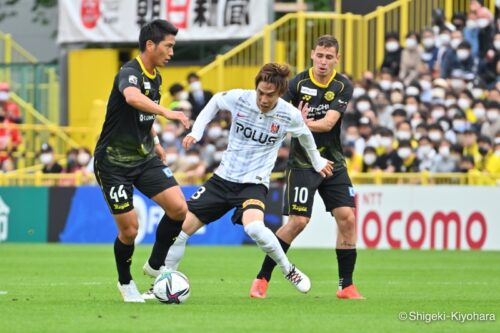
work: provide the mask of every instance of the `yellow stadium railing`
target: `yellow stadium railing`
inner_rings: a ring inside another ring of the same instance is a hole
[[[366,70],[376,72],[383,61],[385,35],[389,32],[397,32],[403,45],[408,32],[413,31],[418,32],[431,25],[433,9],[442,8],[449,21],[456,11],[467,12],[470,4],[470,0],[397,0],[388,5],[378,7],[375,11],[363,16],[349,13],[309,12],[290,13],[267,26],[261,31],[226,53],[218,56],[214,61],[198,71],[206,87],[216,91],[222,91],[235,88],[253,89],[253,79],[258,69],[264,64],[270,62],[286,63],[290,65],[293,73],[298,73],[311,65],[309,54],[317,37],[323,34],[332,34],[339,40],[341,59],[337,70],[358,80]],[[484,4],[494,12],[495,0],[487,0]]]
[[[353,184],[358,185],[412,185],[435,186],[447,185],[456,186],[460,185],[475,186],[500,186],[500,174],[492,175],[477,172],[463,173],[442,173],[444,174],[426,172],[416,173],[393,173],[373,172],[371,173],[354,173],[350,174]],[[28,173],[10,173],[0,174],[0,186],[77,186],[85,184],[96,184],[95,178],[93,173],[78,171],[74,173],[45,174],[40,171]],[[201,178],[197,179],[187,178],[185,174],[181,173],[175,173],[175,176],[180,185],[197,184],[201,184],[212,175],[208,174]],[[273,173],[271,177],[272,181],[284,181],[284,173]]]

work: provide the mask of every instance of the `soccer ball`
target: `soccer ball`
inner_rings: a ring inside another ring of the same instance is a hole
[[[156,298],[161,302],[167,304],[178,304],[183,303],[189,298],[190,292],[190,286],[188,278],[182,273],[177,271],[167,271],[160,274],[155,280],[153,288],[153,292]]]

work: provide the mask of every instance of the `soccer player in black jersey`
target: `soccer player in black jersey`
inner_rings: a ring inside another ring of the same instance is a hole
[[[302,110],[304,120],[313,134],[317,147],[323,157],[334,162],[333,176],[324,179],[315,173],[304,151],[296,139],[292,139],[289,160],[286,175],[284,214],[289,216],[288,223],[279,228],[276,234],[283,248],[286,252],[293,241],[307,225],[311,216],[315,192],[318,191],[328,211],[335,217],[338,227],[336,250],[339,272],[339,286],[337,298],[358,299],[363,298],[354,285],[352,279],[356,258],[356,240],[354,206],[354,192],[351,181],[348,175],[340,141],[341,121],[353,91],[352,83],[342,75],[337,73],[334,68],[339,60],[339,45],[337,40],[329,35],[323,35],[317,40],[314,48],[311,52],[312,67],[296,76],[290,81],[288,90],[283,98]],[[265,298],[267,289],[275,262],[267,255],[261,269],[252,285],[249,296],[257,298]]]
[[[152,126],[156,116],[179,121],[188,129],[190,120],[181,112],[170,111],[160,105],[162,79],[157,67],[164,65],[171,59],[178,29],[167,20],[155,20],[143,26],[140,31],[139,41],[140,55],[123,65],[114,80],[113,87],[108,101],[106,115],[101,134],[97,143],[95,151],[94,168],[97,180],[115,220],[119,232],[114,244],[115,259],[118,272],[118,288],[126,302],[144,302],[132,278],[130,270],[131,260],[134,250],[134,241],[138,231],[138,218],[133,205],[133,185],[164,209],[165,214],[158,225],[155,242],[150,260],[150,266],[159,268],[155,260],[161,264],[166,255],[164,251],[174,240],[165,238],[165,230],[172,228],[180,230],[187,211],[186,201],[171,171],[164,163],[165,153]]]

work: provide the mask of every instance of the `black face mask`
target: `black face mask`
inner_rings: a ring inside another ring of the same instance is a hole
[[[351,150],[345,150],[344,153],[345,157],[350,158],[352,158],[353,154],[353,151]]]
[[[480,154],[483,156],[487,155],[489,151],[489,149],[485,147],[479,147],[479,149],[478,149]]]
[[[0,122],[3,122],[5,118],[4,116],[0,116]]]
[[[469,170],[466,168],[460,168],[460,172],[465,173],[467,173]]]

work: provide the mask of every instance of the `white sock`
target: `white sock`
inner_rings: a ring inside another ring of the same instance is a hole
[[[185,251],[187,241],[190,236],[184,232],[182,230],[177,237],[174,243],[170,248],[165,259],[165,266],[168,270],[172,270],[176,271],[183,256]]]
[[[264,225],[263,221],[254,221],[243,227],[246,233],[256,242],[258,246],[278,264],[282,270],[283,274],[288,274],[292,266],[289,261],[279,242],[277,238],[271,230]]]

